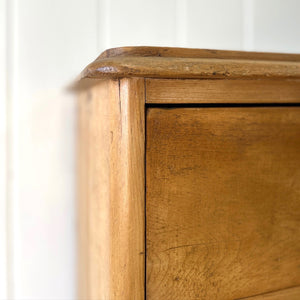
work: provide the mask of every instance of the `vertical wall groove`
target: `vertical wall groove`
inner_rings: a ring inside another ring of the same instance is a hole
[[[176,5],[175,24],[176,31],[175,34],[175,42],[176,46],[180,46],[183,47],[187,45],[187,1],[185,0],[176,0]]]
[[[0,267],[0,299],[7,299],[7,191],[6,187],[7,183],[7,161],[6,163],[7,155],[7,89],[6,72],[7,68],[6,64],[7,50],[6,52],[7,40],[7,20],[6,16],[7,4],[7,0],[0,0],[0,64],[2,67],[0,71],[0,167],[1,165],[0,172]]]
[[[243,0],[243,9],[242,13],[243,23],[243,50],[249,51],[253,51],[254,49],[254,4],[253,0]]]
[[[17,269],[18,263],[18,254],[21,253],[21,243],[18,233],[19,228],[18,223],[18,180],[17,176],[18,156],[18,111],[18,86],[17,81],[18,77],[17,70],[17,62],[16,62],[18,50],[17,35],[18,37],[18,22],[17,11],[18,5],[17,0],[7,0],[7,45],[6,50],[7,55],[6,59],[7,97],[7,155],[6,159],[7,165],[7,245],[7,295],[9,299],[15,299],[16,295],[16,289],[18,285],[17,275],[19,270]]]
[[[98,19],[97,17],[98,25],[97,23],[98,29],[98,34],[97,39],[98,51],[100,52],[105,50],[106,49],[111,47],[110,44],[111,44],[110,39],[110,15],[111,11],[110,6],[110,0],[97,0],[98,2]]]

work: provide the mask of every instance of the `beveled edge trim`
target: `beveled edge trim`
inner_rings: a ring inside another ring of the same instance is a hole
[[[118,57],[99,59],[87,66],[81,74],[79,80],[90,78],[96,79],[111,78],[138,77],[167,78],[197,79],[206,78],[214,79],[261,78],[300,78],[300,62],[280,61],[252,60],[230,59],[202,58],[185,58],[163,57],[131,57]]]
[[[124,47],[120,47],[108,49],[101,53],[96,60],[115,57],[129,57],[127,56],[136,57],[166,57],[189,58],[207,58],[230,59],[243,59],[260,60],[283,61],[300,61],[300,54],[277,53],[273,52],[260,52],[238,51],[223,50],[205,49],[190,48],[172,47],[162,47],[140,46],[132,47],[134,46],[128,46]]]

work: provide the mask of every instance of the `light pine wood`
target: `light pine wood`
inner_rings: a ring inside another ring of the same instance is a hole
[[[272,80],[268,79],[264,80],[198,80],[154,79],[146,79],[146,103],[162,103],[169,104],[176,103],[180,104],[185,103],[300,103],[300,80]]]
[[[80,225],[78,229],[79,234],[78,237],[79,242],[78,261],[78,274],[79,272],[78,281],[78,291],[79,299],[86,299],[88,291],[88,253],[86,245],[88,245],[88,196],[87,191],[88,183],[87,164],[88,152],[87,154],[88,146],[88,107],[87,103],[89,100],[89,92],[86,90],[81,90],[78,96],[78,125],[77,129],[78,137],[78,143],[77,147],[78,151],[78,183],[78,209],[80,216]]]
[[[300,299],[300,241],[300,106],[300,54],[263,53],[158,47],[122,47],[105,51],[83,71],[76,86],[79,91],[78,161],[79,183],[79,287],[81,300],[143,300],[147,295],[147,300],[236,299],[264,299],[289,300]],[[204,107],[193,108],[187,104],[210,104],[212,108]]]
[[[300,287],[292,287],[294,288],[290,288],[278,291],[256,296],[244,298],[238,300],[299,300],[300,298]]]
[[[144,245],[145,195],[144,146],[145,142],[144,127],[144,80],[134,78],[130,79],[101,81],[86,91],[80,99],[80,155],[81,177],[80,192],[81,242],[80,248],[83,256],[81,269],[83,273],[81,299],[114,300],[137,300],[144,299],[145,255]]]
[[[80,85],[84,84],[87,78],[117,78],[128,77],[173,78],[230,78],[234,79],[259,78],[300,78],[300,54],[277,54],[225,51],[194,49],[166,48],[136,47],[126,47],[124,48],[107,50],[83,70],[80,77]]]
[[[232,78],[267,78],[271,77],[276,78],[300,78],[300,62],[264,61],[233,59],[206,59],[167,57],[114,57],[106,59],[100,59],[87,66],[81,75],[81,80],[89,78],[108,78],[137,77],[166,78]]]
[[[295,54],[273,53],[239,51],[221,50],[206,49],[188,48],[164,47],[134,46],[136,47],[121,47],[108,49],[101,54],[97,59],[102,59],[116,57],[132,56],[135,57],[167,57],[190,58],[207,58],[230,59],[244,59],[248,60],[283,61],[300,61],[300,54]]]
[[[234,108],[175,108],[171,109],[149,108],[147,114],[146,200],[147,272],[147,300],[234,299],[242,298],[300,285],[300,107],[250,107]]]

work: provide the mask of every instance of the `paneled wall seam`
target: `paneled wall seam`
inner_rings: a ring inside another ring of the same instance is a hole
[[[17,74],[16,70],[17,64],[16,60],[17,56],[18,48],[17,40],[18,18],[17,14],[18,10],[18,0],[7,0],[7,33],[6,47],[7,55],[6,59],[7,93],[7,160],[6,158],[7,164],[7,219],[7,295],[8,299],[15,299],[16,290],[18,283],[16,276],[17,276],[17,268],[18,264],[16,263],[17,257],[21,252],[20,245],[20,241],[18,238],[18,195],[17,197],[18,189],[17,171],[18,161],[18,128],[17,124],[18,118],[18,94]]]
[[[176,4],[175,27],[176,32],[175,33],[175,42],[176,46],[180,46],[183,47],[187,45],[187,1],[185,0],[176,0]]]
[[[98,26],[97,32],[98,30],[97,39],[98,50],[99,54],[102,51],[111,47],[110,26],[110,22],[111,20],[110,15],[111,11],[110,6],[110,0],[96,0],[97,2],[98,9],[97,11],[98,15],[97,19],[98,21],[97,27]]]
[[[253,0],[243,0],[242,7],[243,28],[243,50],[249,51],[253,51],[254,49],[254,4]]]
[[[7,4],[7,0],[0,0],[0,65],[4,66],[0,69],[0,167],[1,165],[0,172],[0,267],[0,299],[7,299],[7,191],[6,187],[7,181],[7,164],[6,160],[7,156],[7,112],[6,114],[7,106],[7,79],[6,72],[7,68],[6,64],[7,50],[6,52],[7,26],[6,27],[7,20],[6,16]]]
[[[100,18],[100,14],[99,16],[100,8],[100,0],[95,0],[96,2],[96,9],[95,13],[96,23],[97,28],[96,29],[96,40],[97,38],[96,47],[97,47],[96,51],[97,53],[100,48],[100,23],[101,25]]]

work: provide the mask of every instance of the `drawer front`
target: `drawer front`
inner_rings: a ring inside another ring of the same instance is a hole
[[[148,108],[146,137],[147,141],[146,156],[146,292],[148,300],[235,299],[256,295],[300,285],[300,107],[245,107],[199,108]]]

